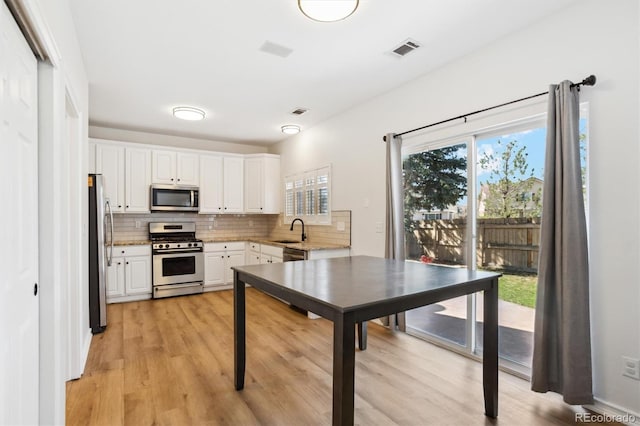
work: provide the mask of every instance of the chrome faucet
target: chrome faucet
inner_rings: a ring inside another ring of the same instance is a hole
[[[306,236],[304,230],[304,224],[303,220],[299,218],[295,218],[292,222],[291,224],[290,231],[293,231],[293,227],[295,222],[299,220],[302,226],[302,231],[301,240],[303,243],[306,239]]]

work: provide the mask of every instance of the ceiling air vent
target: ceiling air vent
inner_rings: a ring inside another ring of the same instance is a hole
[[[297,115],[301,115],[309,111],[305,108],[296,108],[296,109],[290,112],[290,114]]]
[[[272,42],[267,40],[259,49],[260,51],[277,56],[284,58],[288,57],[293,51],[293,49]]]
[[[407,39],[400,45],[391,51],[393,54],[399,57],[403,57],[410,52],[417,49],[422,46],[418,42],[412,39]]]

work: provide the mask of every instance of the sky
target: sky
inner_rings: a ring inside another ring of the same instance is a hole
[[[478,147],[478,161],[482,158],[483,154],[489,154],[493,153],[496,160],[489,169],[477,166],[477,176],[478,192],[481,185],[489,181],[495,181],[495,177],[491,179],[491,169],[497,169],[500,165],[502,151],[507,144],[513,140],[518,142],[516,150],[525,145],[528,154],[527,159],[528,167],[525,175],[519,177],[526,180],[531,174],[533,168],[533,176],[543,180],[546,137],[546,127],[541,127],[494,137],[483,138],[479,137],[476,142]],[[585,118],[581,118],[579,126],[580,133],[586,133],[586,128],[587,122]],[[457,203],[460,205],[466,205],[468,199],[464,197]],[[466,148],[460,151],[460,155],[466,155]],[[584,154],[580,160],[585,161]],[[498,145],[499,140],[502,144]]]

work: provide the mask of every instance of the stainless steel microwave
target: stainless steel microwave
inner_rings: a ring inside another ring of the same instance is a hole
[[[188,211],[199,212],[199,188],[194,186],[157,185],[150,186],[150,211]]]

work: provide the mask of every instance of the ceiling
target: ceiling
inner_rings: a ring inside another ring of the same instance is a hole
[[[69,0],[89,81],[89,120],[91,125],[232,142],[268,145],[287,138],[279,129],[284,124],[299,124],[303,131],[328,118],[427,73],[492,41],[518,30],[571,3],[576,0],[361,0],[357,11],[348,19],[333,23],[319,23],[306,18],[298,9],[296,0],[105,0],[99,1]],[[180,121],[171,115],[172,107],[184,105],[197,107],[206,111],[207,119],[197,122]],[[409,38],[421,43],[421,47],[400,59],[389,52]],[[286,58],[259,50],[267,41],[293,50]],[[299,107],[308,108],[308,112],[298,117],[289,113]]]

